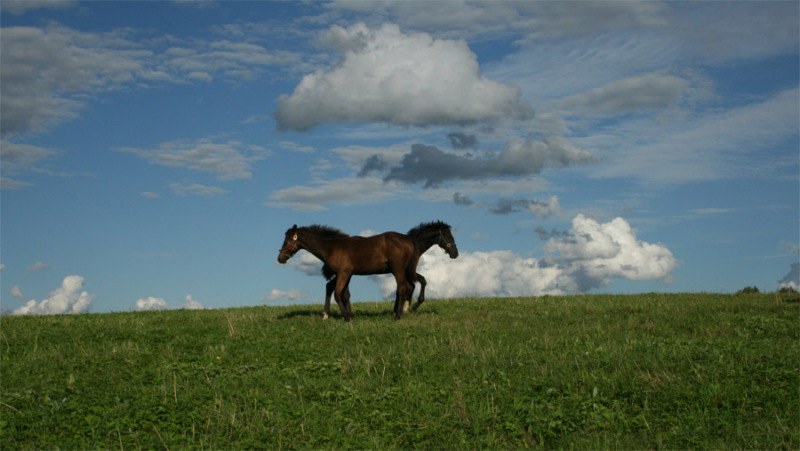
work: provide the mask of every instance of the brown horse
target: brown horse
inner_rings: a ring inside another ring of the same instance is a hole
[[[304,249],[311,253],[323,262],[323,275],[336,277],[334,292],[335,298],[346,321],[352,321],[353,317],[348,286],[352,275],[394,274],[397,285],[397,292],[394,310],[394,319],[400,319],[403,302],[413,295],[413,272],[409,273],[414,253],[414,244],[407,236],[394,232],[388,232],[368,238],[351,236],[331,227],[316,225],[298,228],[295,224],[291,229],[287,230],[284,242],[278,256],[278,262],[283,264],[299,250]]]
[[[420,292],[417,301],[410,310],[415,311],[425,300],[426,279],[420,274],[416,270],[420,256],[436,243],[453,259],[458,257],[458,250],[449,225],[440,221],[426,223],[422,223],[408,231],[405,236],[412,240],[414,247],[414,255],[411,262],[413,269],[409,269],[408,274],[413,273],[410,301],[413,294],[413,283],[416,281],[420,283]],[[327,319],[330,313],[330,304],[331,296],[334,291],[337,281],[336,275],[325,271],[323,266],[323,274],[329,281],[326,286],[325,304],[322,318]],[[404,301],[403,306],[403,311],[408,313],[409,301]]]

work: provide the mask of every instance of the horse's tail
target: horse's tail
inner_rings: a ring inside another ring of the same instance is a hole
[[[335,273],[328,265],[324,264],[322,268],[322,273],[323,277],[327,280],[331,280],[336,274]]]

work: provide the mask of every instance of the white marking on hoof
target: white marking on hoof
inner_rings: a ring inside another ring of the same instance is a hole
[[[323,312],[323,320],[327,320],[329,317],[327,313],[328,312]]]
[[[410,301],[406,300],[408,301],[404,301],[403,309],[404,313],[409,313]]]

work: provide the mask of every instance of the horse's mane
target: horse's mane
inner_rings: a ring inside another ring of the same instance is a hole
[[[299,228],[298,230],[303,231],[322,238],[326,239],[341,238],[345,238],[350,236],[335,228],[328,226],[315,224],[313,225]]]
[[[451,226],[441,221],[432,221],[434,222],[422,223],[408,231],[407,234],[412,239],[423,235],[432,231],[438,231],[444,229],[444,228],[449,229]]]

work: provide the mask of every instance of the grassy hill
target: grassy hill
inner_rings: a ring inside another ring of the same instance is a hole
[[[0,323],[0,448],[328,448],[332,447],[515,448],[533,446],[591,448],[800,448],[800,309],[796,298],[775,295],[649,294],[629,296],[598,295],[542,298],[430,300],[418,312],[393,321],[390,303],[354,303],[355,321],[321,320],[321,306],[268,307],[199,311],[175,311],[36,317],[3,317]]]

